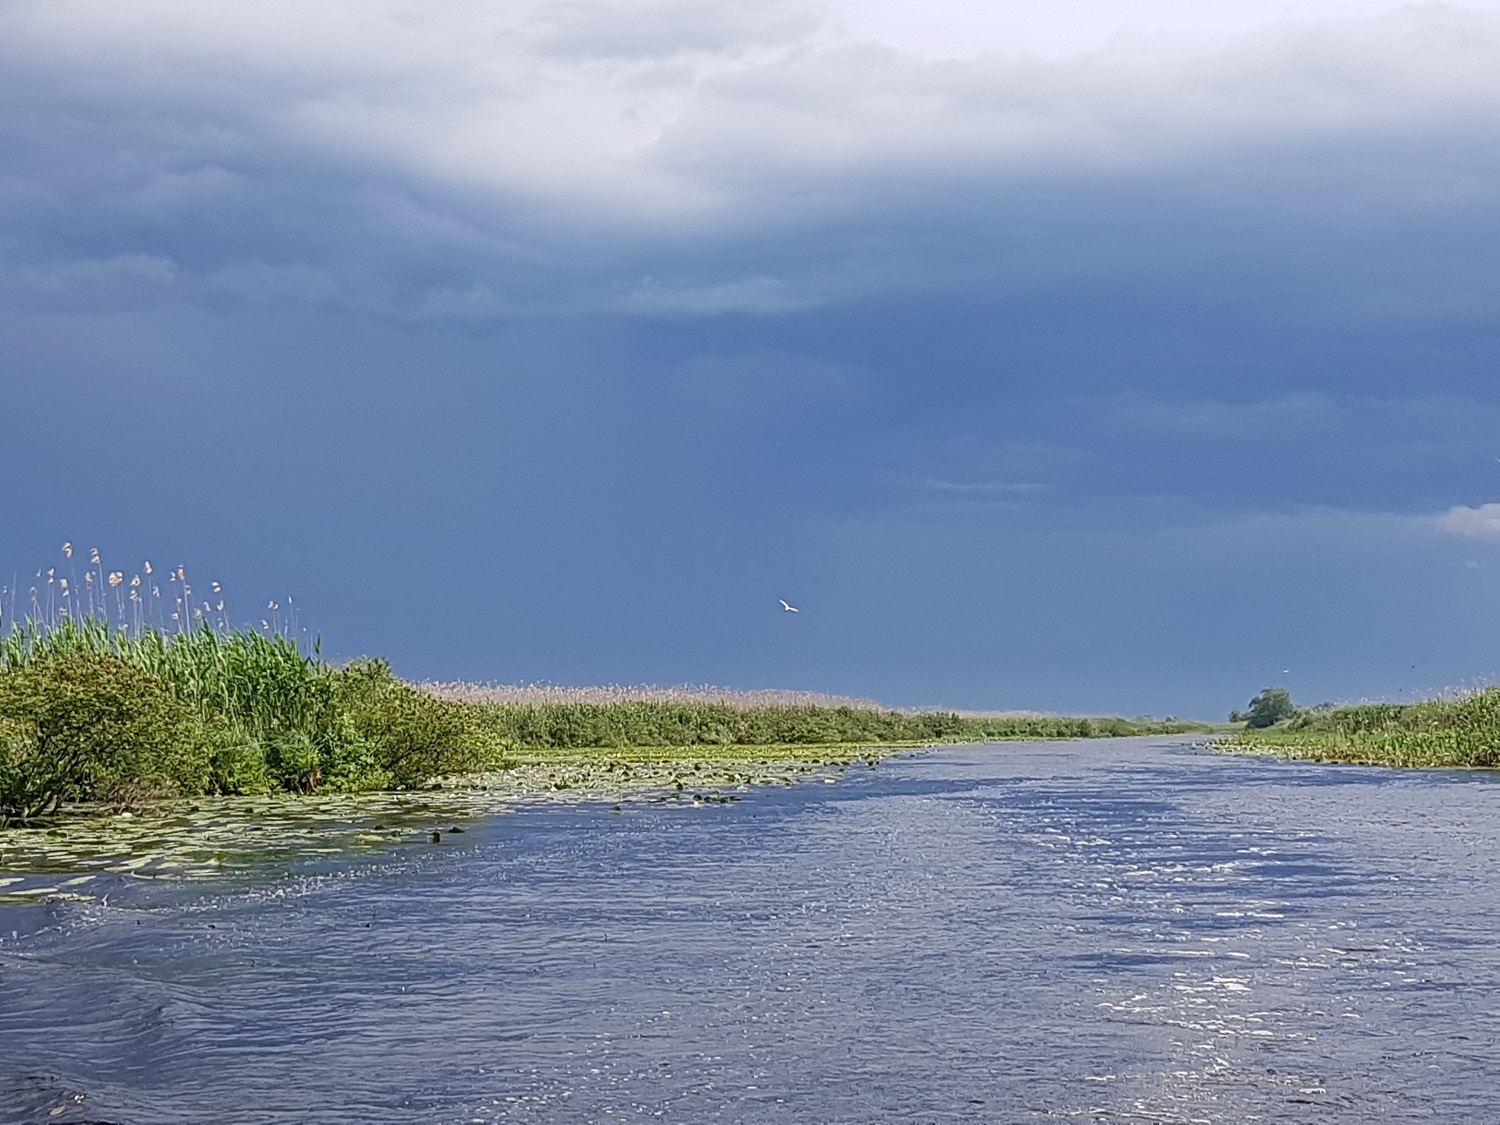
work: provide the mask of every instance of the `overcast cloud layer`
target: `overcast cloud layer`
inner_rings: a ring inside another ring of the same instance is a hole
[[[0,564],[26,579],[67,537],[120,558],[167,554],[225,580],[248,604],[292,588],[339,653],[384,652],[409,676],[586,681],[706,681],[851,691],[897,703],[1219,714],[1274,681],[1305,701],[1428,690],[1490,677],[1500,566],[1496,300],[1500,285],[1500,4],[942,4],[697,2],[198,4],[0,2],[0,339],[4,340]]]

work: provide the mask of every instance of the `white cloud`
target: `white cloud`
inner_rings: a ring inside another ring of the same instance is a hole
[[[1204,55],[1161,59],[1108,50],[1058,62],[991,56],[931,63],[881,46],[853,45],[794,55],[709,76],[660,141],[661,160],[681,175],[725,189],[739,184],[741,198],[769,191],[773,204],[815,182],[823,195],[847,201],[853,186],[890,179],[934,185],[957,176],[1007,180],[1064,175],[1148,174],[1268,146],[1330,142],[1448,122],[1471,123],[1500,111],[1500,22],[1470,13],[1422,10],[1367,24],[1298,28]],[[1371,187],[1350,176],[1361,195],[1379,191],[1385,202],[1424,203],[1433,196],[1433,169],[1416,176],[1402,167],[1393,184]],[[1301,157],[1317,180],[1339,180],[1341,168]],[[1477,190],[1493,198],[1493,178]]]
[[[1027,54],[1050,59],[1066,58],[1112,46],[1127,46],[1139,52],[1182,53],[1215,49],[1236,38],[1290,25],[1366,19],[1408,7],[1408,0],[1224,0],[1215,3],[1187,0],[1055,0],[1041,5],[1030,0],[926,0],[921,5],[902,0],[832,0],[831,9],[839,23],[856,37],[895,46],[907,52],[930,58],[964,58],[986,53]],[[1496,0],[1465,5],[1484,10],[1500,10]]]
[[[367,306],[405,303],[405,315],[472,320],[554,303],[656,316],[793,312],[882,290],[948,287],[970,260],[1028,283],[1080,267],[1052,247],[1016,252],[1030,232],[1026,213],[998,234],[964,230],[975,213],[1003,221],[1014,190],[1044,208],[1082,186],[1172,181],[1174,201],[1203,200],[1206,215],[1237,207],[1317,207],[1346,223],[1365,211],[1494,209],[1500,184],[1492,153],[1500,97],[1500,4],[1402,8],[1379,2],[1296,5],[1289,23],[1268,0],[1209,6],[1177,0],[1128,6],[1144,26],[1186,27],[1210,9],[1213,35],[1174,52],[1147,51],[1119,36],[1121,6],[1080,0],[1053,7],[940,3],[921,26],[888,22],[897,8],[874,4],[863,23],[831,0],[458,0],[408,8],[365,0],[232,4],[224,0],[20,0],[0,7],[0,136],[12,157],[0,190],[18,246],[93,232],[102,258],[121,252],[186,262],[202,277],[260,259],[300,273],[307,300],[326,300],[329,284]],[[1206,238],[1140,238],[1125,251],[1081,237],[1068,253],[1129,255],[1217,253]],[[920,30],[974,24],[969,57],[935,58]],[[1466,277],[1432,296],[1432,319],[1481,288]],[[1328,157],[1327,144],[1363,143],[1366,162]],[[860,233],[815,247],[804,233],[838,227]],[[1410,157],[1410,144],[1446,136],[1435,159]],[[1051,48],[1049,36],[1067,25],[1085,29],[1071,46]],[[944,243],[925,266],[920,243],[935,227]],[[905,260],[890,247],[905,238],[917,249]],[[982,251],[986,238],[1008,243],[1005,254]]]
[[[579,0],[545,6],[539,20],[547,28],[540,41],[549,52],[606,58],[662,58],[688,52],[714,54],[742,52],[748,48],[802,43],[819,31],[821,21],[812,6],[790,0],[742,0],[728,3],[699,0]]]
[[[1486,503],[1476,507],[1456,506],[1435,519],[1435,526],[1443,533],[1466,538],[1491,541],[1500,541],[1500,503]]]
[[[1010,173],[1076,168],[1115,170],[1155,164],[1183,150],[1259,137],[1359,130],[1500,111],[1500,26],[1484,7],[1420,6],[1372,20],[1268,25],[1269,2],[1214,5],[1212,26],[1249,37],[1180,57],[1145,56],[1103,39],[1090,53],[1052,60],[1014,53],[936,61],[914,54],[900,31],[862,43],[819,3],[641,0],[628,3],[463,0],[411,9],[349,0],[321,4],[71,0],[11,4],[0,18],[0,50],[24,73],[58,81],[60,99],[214,119],[248,131],[259,146],[291,143],[304,151],[467,191],[516,196],[569,211],[669,225],[792,201],[763,199],[767,183],[803,174],[894,173],[920,177],[977,169]],[[224,191],[223,169],[162,169],[151,191]],[[1008,26],[1041,38],[1018,5],[1001,5],[983,23],[992,41]],[[1182,26],[1207,6],[1157,3],[1156,24]],[[1118,6],[1074,1],[1101,29],[1118,27]],[[971,19],[974,6],[949,4],[949,17]],[[1333,5],[1343,13],[1389,8],[1379,4]],[[1073,26],[1058,10],[1043,23]]]

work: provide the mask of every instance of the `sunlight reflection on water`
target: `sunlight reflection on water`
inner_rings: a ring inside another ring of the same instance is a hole
[[[954,747],[856,772],[839,785],[756,791],[731,807],[541,808],[477,823],[457,843],[241,874],[217,885],[119,880],[109,902],[0,907],[0,1120],[59,1122],[649,1120],[787,1121],[1129,1119],[1165,1121],[1500,1120],[1498,897],[1490,865],[1500,831],[1494,778],[1451,773],[1414,774],[1211,756],[1173,740]]]

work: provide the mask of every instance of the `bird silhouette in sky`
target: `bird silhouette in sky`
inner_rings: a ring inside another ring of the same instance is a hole
[[[798,608],[793,606],[783,599],[778,599],[784,611],[788,612],[797,613],[801,612]]]

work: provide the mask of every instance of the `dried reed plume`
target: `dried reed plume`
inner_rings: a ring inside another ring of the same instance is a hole
[[[512,685],[459,682],[419,682],[412,686],[440,699],[479,704],[614,704],[631,702],[686,703],[717,703],[744,710],[768,707],[809,706],[879,711],[888,709],[875,700],[817,692],[773,689],[741,690],[711,685],[680,685],[668,687],[645,685],[568,686],[542,683]]]
[[[21,649],[64,627],[85,626],[104,629],[104,635],[136,640],[153,631],[166,637],[194,632],[203,625],[225,638],[235,632],[220,582],[210,582],[214,599],[198,601],[182,564],[167,571],[165,595],[162,586],[149,581],[157,570],[148,559],[136,573],[105,568],[99,548],[88,548],[89,563],[80,576],[72,541],[62,544],[63,564],[36,571],[32,583],[0,586],[0,641],[6,641],[18,660]],[[260,623],[263,634],[295,640],[306,639],[307,630],[301,626],[290,595],[283,602],[270,601],[271,613]],[[5,654],[0,651],[0,668]]]

